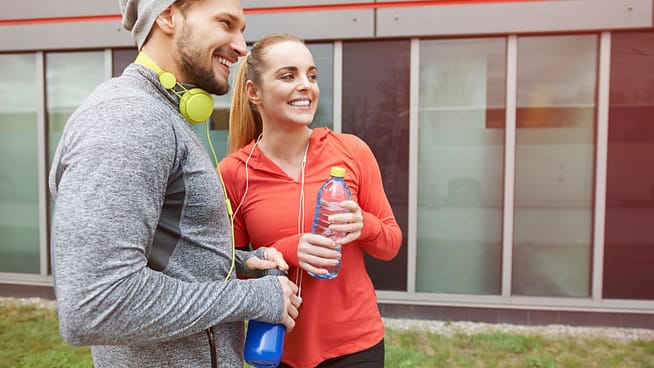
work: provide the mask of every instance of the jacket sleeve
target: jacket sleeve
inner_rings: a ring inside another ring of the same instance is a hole
[[[244,176],[245,167],[235,158],[229,156],[220,161],[218,170],[222,178],[233,213],[234,238],[236,249],[246,250],[250,248],[250,243],[241,206],[241,202],[245,193],[245,174]]]
[[[361,235],[358,241],[370,256],[383,260],[391,260],[396,256],[402,243],[402,234],[384,190],[379,166],[373,153],[366,143],[354,136],[356,143],[354,155],[357,159],[359,178],[358,203],[362,210],[363,218],[363,227]]]
[[[177,154],[175,150],[176,138],[170,126],[157,121],[169,121],[170,116],[140,116],[138,112],[144,101],[135,102],[130,117],[119,116],[109,107],[96,109],[92,114],[79,114],[67,124],[61,143],[55,155],[50,176],[50,188],[56,200],[52,223],[53,271],[61,333],[65,340],[74,345],[120,345],[171,340],[200,332],[213,325],[255,318],[270,322],[280,322],[283,315],[283,295],[278,280],[271,278],[223,281],[224,275],[217,275],[198,281],[172,277],[147,267],[147,260],[160,212],[169,170]]]

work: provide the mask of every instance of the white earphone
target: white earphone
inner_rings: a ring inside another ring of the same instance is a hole
[[[306,145],[301,165],[301,187],[299,199],[299,204],[297,230],[299,235],[303,232],[305,220],[305,199],[304,195],[305,173],[305,168],[307,159],[307,155],[310,141]],[[242,206],[247,195],[249,187],[249,181],[248,164],[255,150],[263,136],[263,132],[257,138],[245,162],[245,181],[246,181],[244,193],[238,205],[232,215],[232,221]],[[298,287],[298,296],[301,302],[302,269],[298,267],[298,273],[297,271],[295,282]]]

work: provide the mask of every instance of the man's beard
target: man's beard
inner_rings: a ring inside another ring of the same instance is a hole
[[[190,78],[189,82],[193,83],[207,92],[218,95],[223,95],[227,93],[229,89],[229,85],[227,81],[222,82],[216,79],[213,68],[203,68],[200,63],[203,59],[202,50],[195,50],[191,48],[192,42],[192,32],[185,24],[180,37],[177,42],[177,49],[181,64],[181,68],[184,72]]]

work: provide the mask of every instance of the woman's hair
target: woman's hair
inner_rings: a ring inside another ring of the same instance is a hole
[[[248,80],[252,81],[256,86],[261,86],[261,74],[264,68],[266,51],[269,47],[281,42],[290,41],[304,43],[301,39],[291,34],[285,33],[273,33],[261,39],[254,44],[251,50],[241,61],[235,79],[229,119],[229,146],[228,153],[233,153],[259,136],[262,132],[262,122],[261,117],[254,104],[250,104],[245,86]]]

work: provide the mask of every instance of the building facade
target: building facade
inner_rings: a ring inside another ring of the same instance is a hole
[[[306,40],[318,64],[321,101],[315,124],[358,135],[370,145],[380,163],[386,192],[405,237],[401,252],[392,262],[366,261],[377,290],[382,315],[393,317],[541,324],[607,325],[654,328],[654,0],[376,0],[242,0],[246,13],[246,40],[252,42],[270,32],[291,32]],[[52,203],[47,190],[47,171],[66,119],[96,85],[120,73],[137,55],[131,36],[121,28],[117,1],[57,0],[4,0],[0,27],[0,295],[53,296],[48,243]],[[216,152],[225,152],[230,95],[215,97],[215,111],[209,123]]]

